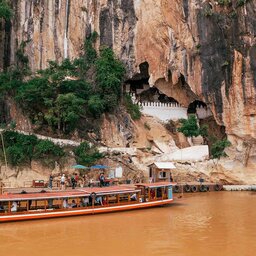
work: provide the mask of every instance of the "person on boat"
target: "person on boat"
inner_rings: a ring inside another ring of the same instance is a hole
[[[137,201],[137,197],[135,192],[134,194],[132,194],[130,198],[132,202],[133,201]]]
[[[87,197],[85,197],[81,199],[80,204],[81,207],[87,207],[87,206],[89,203],[89,198]]]
[[[105,195],[103,198],[103,203],[102,201],[103,205],[107,205],[107,197]]]
[[[49,184],[48,186],[51,190],[52,188],[53,178],[52,174],[50,174],[49,179]]]
[[[1,202],[0,203],[0,212],[5,210],[4,209],[4,208]]]
[[[71,208],[76,208],[77,206],[77,205],[74,199],[73,199],[71,204]]]
[[[101,196],[97,196],[95,200],[95,204],[97,204],[103,206],[102,197]]]
[[[61,178],[61,190],[64,190],[65,188],[65,183],[66,177],[65,179],[65,174],[63,174]]]
[[[48,199],[48,207],[49,209],[53,208],[53,199]]]
[[[154,189],[150,189],[150,195],[151,199],[154,199],[155,197],[155,190]]]
[[[67,199],[63,199],[63,208],[70,208],[69,203],[68,205]]]
[[[17,208],[18,206],[17,202],[14,201],[12,204],[11,208],[11,212],[17,212]]]

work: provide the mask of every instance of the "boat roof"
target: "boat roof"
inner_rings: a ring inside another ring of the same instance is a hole
[[[36,200],[55,199],[68,198],[85,197],[90,196],[91,193],[95,193],[97,195],[119,194],[124,193],[130,193],[139,192],[140,190],[130,186],[112,186],[110,187],[100,187],[84,188],[80,188],[75,190],[69,191],[48,191],[43,193],[41,192],[32,192],[23,194],[21,193],[10,193],[2,195],[0,195],[0,201],[19,201]]]
[[[139,191],[138,189],[136,190],[137,189],[133,186],[132,186],[126,185],[128,186],[115,186],[103,187],[99,187],[83,188],[79,189],[79,191],[83,191],[90,194],[92,193],[96,193],[97,195],[110,194],[116,193],[114,194],[122,193],[126,193]]]
[[[136,186],[140,186],[152,188],[160,187],[173,186],[177,184],[174,182],[156,182],[154,183],[141,183],[133,184]]]

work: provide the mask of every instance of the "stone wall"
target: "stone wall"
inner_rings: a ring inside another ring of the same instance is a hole
[[[143,103],[138,103],[141,107],[141,112],[144,114],[156,117],[160,119],[162,121],[166,122],[169,120],[178,120],[182,118],[187,120],[187,108],[181,107],[179,104],[171,103],[151,102],[141,102]]]

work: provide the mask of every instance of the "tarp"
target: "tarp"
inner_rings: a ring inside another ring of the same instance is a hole
[[[109,168],[109,166],[101,165],[93,165],[95,166],[91,166],[90,168],[99,169],[104,169]]]
[[[77,164],[77,165],[70,166],[73,168],[78,169],[87,169],[88,167],[81,165]]]
[[[155,162],[152,164],[150,165],[154,165],[159,169],[176,169],[175,165],[171,162]]]

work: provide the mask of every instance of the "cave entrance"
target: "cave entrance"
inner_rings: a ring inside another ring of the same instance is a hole
[[[187,111],[188,115],[194,114],[196,115],[198,119],[204,119],[209,117],[212,116],[212,112],[211,112],[210,108],[207,107],[206,103],[203,103],[205,102],[198,100],[196,100],[189,104]]]
[[[169,97],[160,91],[160,90],[153,86],[153,87],[150,88],[141,92],[140,94],[137,94],[138,100],[140,102],[157,102],[164,103],[179,104],[177,100],[172,97]]]
[[[187,114],[196,114],[196,109],[201,107],[202,106],[204,108],[208,107],[207,106],[204,102],[197,100],[193,101],[193,102],[189,104],[187,112],[189,113]]]
[[[149,66],[147,62],[146,62],[139,64],[140,72],[136,74],[130,79],[125,82],[124,89],[125,92],[133,96],[134,101],[138,103],[149,102],[169,103],[178,105],[179,103],[177,100],[172,97],[169,97],[154,86],[150,87],[148,80],[149,80],[149,74],[148,70]]]
[[[128,93],[129,94],[134,94],[136,95],[141,92],[150,88],[148,80],[149,80],[149,74],[148,70],[149,66],[147,62],[144,62],[139,65],[140,72],[135,74],[132,78],[126,81],[125,80],[124,88],[124,92]]]

